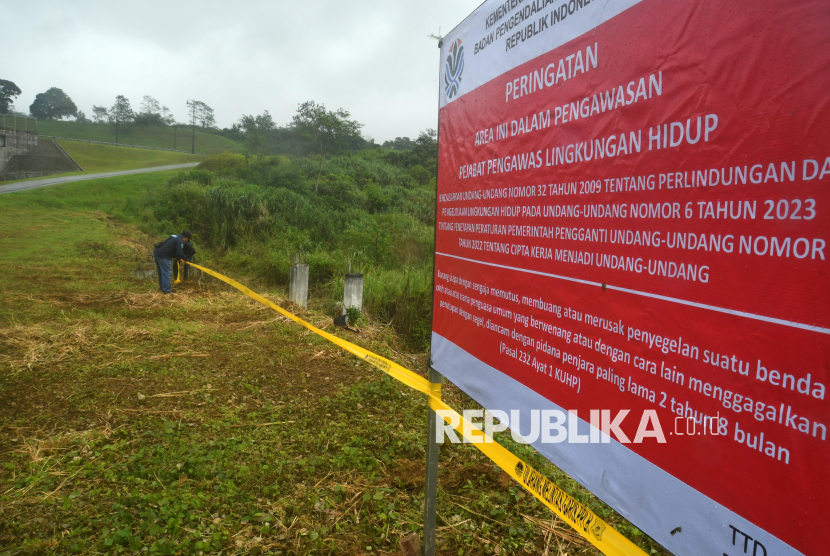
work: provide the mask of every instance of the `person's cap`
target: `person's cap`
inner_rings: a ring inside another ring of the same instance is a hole
[[[183,238],[191,239],[191,232],[187,231],[185,231],[181,234]]]

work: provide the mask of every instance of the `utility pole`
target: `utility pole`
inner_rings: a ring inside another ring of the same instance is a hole
[[[198,101],[194,100],[188,100],[186,104],[190,107],[192,118],[192,154],[195,154],[195,132],[196,114],[198,105]]]

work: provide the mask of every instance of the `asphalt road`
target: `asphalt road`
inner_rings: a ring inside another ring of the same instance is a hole
[[[187,163],[181,164],[163,166],[121,171],[79,175],[49,178],[18,182],[0,186],[0,194],[18,192],[53,185],[86,180],[114,177],[135,174],[189,168],[198,165],[198,163]]]

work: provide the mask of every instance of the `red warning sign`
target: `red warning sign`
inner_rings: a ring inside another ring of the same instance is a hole
[[[489,409],[530,411],[554,408],[576,411],[587,428],[592,410],[657,411],[666,442],[583,444],[532,442],[536,448],[676,554],[820,554],[825,543],[818,521],[830,503],[827,390],[830,355],[830,237],[830,58],[826,53],[830,15],[826,1],[786,5],[768,0],[720,3],[659,0],[597,1],[487,2],[444,39],[442,50],[433,366]],[[634,439],[639,417],[620,423],[625,437]]]

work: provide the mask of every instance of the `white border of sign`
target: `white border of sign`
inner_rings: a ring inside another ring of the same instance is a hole
[[[545,0],[524,0],[512,11],[490,28],[486,28],[486,19],[500,6],[511,4],[512,0],[490,0],[484,3],[443,38],[441,53],[442,60],[439,79],[441,84],[440,108],[510,70],[558,47],[593,29],[643,0],[589,0],[589,3],[605,3],[600,9],[584,9],[576,11],[566,18],[568,25],[558,24],[517,47],[506,51],[504,47],[505,38],[520,28],[516,27],[509,33],[494,39],[493,43],[474,55],[474,44],[492,31],[506,20],[517,10],[535,3],[543,4]],[[460,38],[465,49],[464,69],[458,93],[448,100],[444,83],[444,77],[449,48]],[[547,12],[576,0],[558,0],[549,4],[543,11]]]

